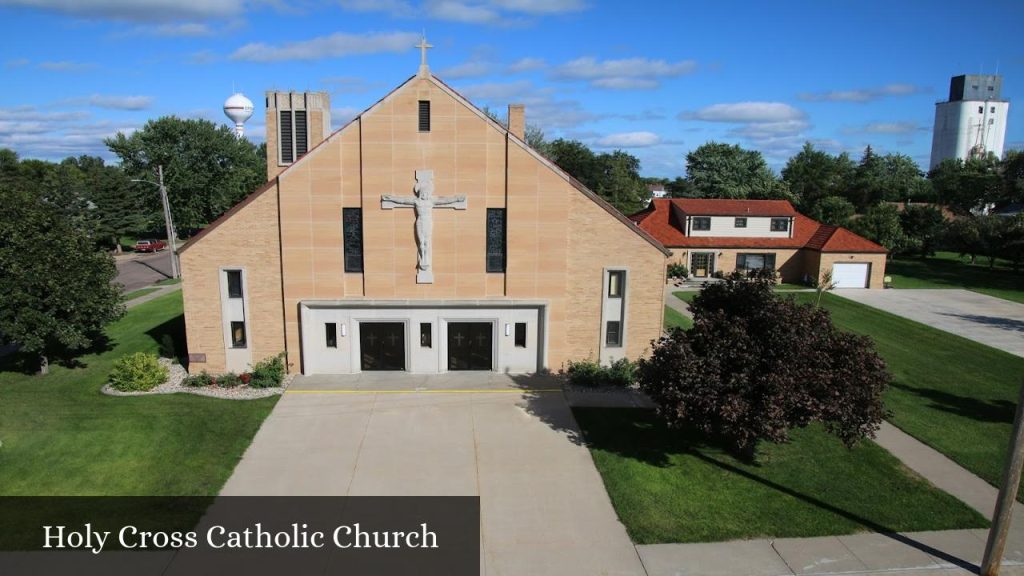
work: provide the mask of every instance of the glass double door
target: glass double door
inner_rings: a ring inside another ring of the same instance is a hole
[[[715,254],[711,252],[693,252],[691,255],[690,273],[695,277],[700,278],[705,278],[709,277],[714,273],[715,259]]]
[[[454,322],[448,321],[447,326],[447,370],[452,371],[473,370],[490,371],[493,367],[493,340],[494,324],[490,322]]]

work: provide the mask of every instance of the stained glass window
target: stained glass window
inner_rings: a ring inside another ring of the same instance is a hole
[[[486,272],[491,273],[503,273],[506,269],[506,235],[505,208],[488,208],[487,213],[486,252]]]
[[[363,272],[363,248],[362,225],[362,215],[361,208],[343,208],[344,263],[345,272],[359,273]]]

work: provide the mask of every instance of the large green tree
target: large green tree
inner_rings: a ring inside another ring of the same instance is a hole
[[[799,153],[790,158],[781,173],[783,181],[788,185],[790,191],[795,197],[801,209],[807,212],[813,211],[816,204],[828,197],[842,196],[852,179],[856,166],[845,152],[836,156],[815,148],[811,143],[807,141]]]
[[[852,203],[840,196],[828,196],[817,201],[813,206],[809,212],[810,216],[826,224],[841,226],[846,226],[855,212],[855,208]]]
[[[892,252],[900,252],[906,247],[906,238],[901,226],[899,210],[894,206],[887,204],[879,204],[869,208],[864,215],[851,221],[850,228],[855,232],[883,246]]]
[[[982,207],[987,204],[999,201],[1003,196],[1006,182],[1000,172],[1000,162],[992,155],[980,158],[973,158],[966,161],[959,159],[947,159],[931,170],[928,176],[939,202],[963,214]]]
[[[644,207],[649,195],[647,188],[639,174],[640,162],[637,158],[619,149],[609,153],[596,154],[581,142],[574,140],[557,139],[548,145],[548,157],[557,165],[607,201],[620,211],[627,214],[632,213]]]
[[[126,173],[132,178],[154,179],[157,166],[163,166],[166,186],[176,227],[180,229],[204,227],[263,183],[266,177],[265,156],[260,153],[260,148],[243,138],[237,138],[229,127],[198,119],[185,119],[169,116],[150,121],[141,129],[127,136],[121,132],[105,141],[109,149],[119,157]],[[149,189],[150,206],[158,210],[159,200],[153,189]]]
[[[123,314],[119,288],[112,283],[116,275],[116,268],[110,255],[98,249],[90,230],[78,224],[89,219],[87,214],[71,217],[73,208],[63,204],[42,186],[22,185],[0,182],[0,302],[0,343],[17,345],[22,353],[35,356],[38,372],[45,374],[52,359],[70,359],[74,354],[92,346],[102,339],[103,327]]]
[[[708,198],[790,199],[790,195],[785,185],[778,180],[758,151],[744,149],[737,145],[709,142],[688,153],[686,159],[686,177],[696,196]]]
[[[908,241],[908,246],[916,250],[922,257],[934,254],[935,246],[943,234],[946,226],[945,218],[940,210],[932,206],[908,205],[900,215],[901,226]]]

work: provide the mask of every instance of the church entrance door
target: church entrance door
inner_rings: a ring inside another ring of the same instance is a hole
[[[489,371],[493,369],[493,340],[494,324],[490,322],[447,322],[447,333],[448,371],[472,370]]]
[[[406,369],[405,339],[405,322],[359,322],[361,367],[362,371],[402,371]]]

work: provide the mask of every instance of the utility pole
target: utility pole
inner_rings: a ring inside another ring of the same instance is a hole
[[[170,251],[171,269],[172,272],[171,277],[176,279],[180,277],[177,255],[176,244],[176,233],[173,224],[172,216],[165,184],[164,183],[162,165],[158,165],[158,183],[143,179],[132,179],[131,182],[136,182],[147,183],[158,187],[160,193],[167,236],[167,243]]]
[[[1024,464],[1024,383],[1022,383],[1007,462],[1004,472],[983,559],[981,571],[981,576],[998,576],[1002,560],[1022,472],[1022,464]]]
[[[176,240],[176,232],[174,229],[166,188],[164,184],[162,164],[158,168],[159,187],[164,213],[165,223],[170,251],[172,278],[180,278],[177,259]]]

